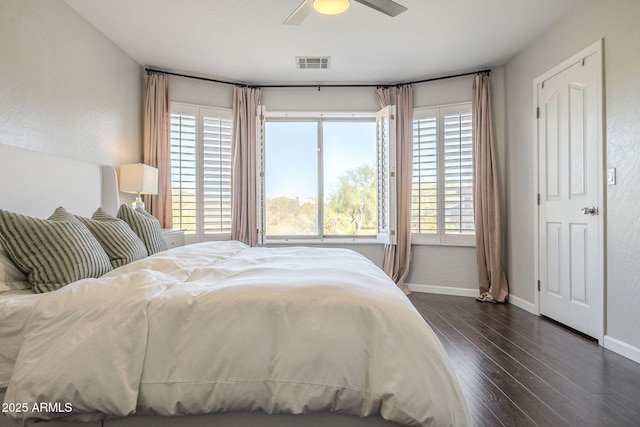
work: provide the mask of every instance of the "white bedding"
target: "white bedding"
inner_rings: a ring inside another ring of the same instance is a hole
[[[29,290],[14,290],[8,291],[0,292],[0,389],[7,387],[19,349],[22,343],[27,320],[42,294],[36,294]]]
[[[387,420],[410,426],[472,426],[466,402],[440,342],[406,297],[384,273],[363,256],[349,250],[314,248],[250,248],[236,241],[187,245],[129,264],[98,279],[81,280],[40,298],[31,312],[4,402],[55,402],[72,404],[73,415],[96,414],[83,419],[140,414],[178,415],[231,411],[254,411],[296,413],[333,411],[362,416],[380,413]],[[8,413],[18,421],[64,417],[71,414],[35,411]]]

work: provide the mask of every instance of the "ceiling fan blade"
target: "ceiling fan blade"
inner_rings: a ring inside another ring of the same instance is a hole
[[[313,0],[303,0],[302,2],[291,14],[284,22],[284,24],[289,25],[298,25],[304,21],[309,15],[313,10]]]
[[[355,1],[364,5],[372,8],[378,11],[388,15],[394,17],[406,11],[407,8],[391,0],[355,0]]]

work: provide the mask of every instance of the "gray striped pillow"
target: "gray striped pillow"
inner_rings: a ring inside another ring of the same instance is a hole
[[[101,207],[90,218],[77,217],[91,232],[99,242],[109,257],[114,268],[119,267],[148,256],[148,252],[144,244],[136,234],[126,222],[106,213]]]
[[[134,209],[128,205],[122,204],[117,213],[117,217],[125,221],[138,236],[142,241],[146,247],[149,255],[167,250],[166,242],[162,236],[162,232],[159,221],[153,216],[142,209],[138,208]]]
[[[97,278],[113,269],[108,256],[88,229],[78,220],[62,208],[58,208],[48,220],[44,220],[6,211],[0,209],[0,241],[16,266],[27,275],[36,292],[46,292],[58,289],[74,281],[86,278]]]

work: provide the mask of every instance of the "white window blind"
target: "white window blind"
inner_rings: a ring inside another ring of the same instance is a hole
[[[395,106],[388,106],[380,110],[376,115],[376,135],[377,157],[378,189],[378,227],[377,240],[386,244],[394,244],[396,241],[396,157],[395,152],[396,148],[395,139],[396,126],[395,123]]]
[[[473,165],[471,107],[469,103],[456,105],[414,110],[414,118],[412,204],[412,225],[413,241],[417,243],[475,245],[473,217]]]
[[[231,111],[185,104],[172,103],[171,124],[171,154],[174,227],[185,228],[187,237],[192,241],[199,241],[226,238],[230,232],[231,220]]]
[[[437,117],[437,109],[426,117],[414,119],[413,128],[413,162],[412,195],[411,213],[412,223],[412,233],[437,235],[437,194]]]
[[[444,231],[446,235],[474,235],[473,206],[473,169],[471,123],[471,112],[448,109],[443,109],[444,143],[444,205],[445,227]]]
[[[196,130],[197,116],[190,114],[183,114],[172,112],[171,117],[171,177],[172,199],[172,209],[173,227],[178,228],[185,228],[188,235],[196,232],[196,198],[197,194],[196,183],[197,170],[196,165]]]

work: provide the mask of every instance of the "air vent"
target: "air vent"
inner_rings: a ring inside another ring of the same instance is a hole
[[[304,57],[298,56],[300,57],[296,57],[296,63],[298,69],[328,69],[330,62],[330,57]]]

